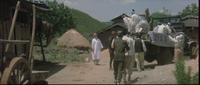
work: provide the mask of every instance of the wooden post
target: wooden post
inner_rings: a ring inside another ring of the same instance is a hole
[[[41,35],[43,33],[39,32],[39,35],[41,47],[41,52],[43,56],[43,61],[46,61],[45,58],[43,47]]]
[[[30,65],[32,65],[31,61],[33,48],[34,42],[35,32],[36,26],[35,28],[36,22],[36,12],[35,5],[33,5],[33,21],[32,34],[31,42],[29,54],[29,59]]]
[[[18,1],[16,7],[15,12],[13,18],[12,23],[9,34],[8,39],[8,40],[12,40],[11,39],[13,35],[14,27],[16,19],[18,12],[18,11],[20,8],[20,1]],[[5,52],[7,52],[9,48],[10,44],[7,44]]]

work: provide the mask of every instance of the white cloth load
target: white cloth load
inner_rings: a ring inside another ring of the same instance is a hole
[[[132,30],[135,34],[135,32],[148,33],[148,23],[146,19],[142,18],[138,15],[137,14],[133,14],[130,19],[129,17],[124,17],[123,20],[126,25],[128,28],[128,32],[132,32]]]
[[[176,43],[178,42],[174,42],[174,40],[173,36],[169,35],[165,33],[160,33],[152,31],[149,31],[148,33],[150,36],[152,41],[150,42],[153,44],[158,46],[167,47],[172,47],[176,46]],[[184,36],[184,34],[185,33],[181,32],[176,33],[180,36]],[[183,46],[182,43],[181,46]]]
[[[127,42],[128,42],[128,47],[129,45],[130,49],[129,51],[124,54],[126,55],[132,55],[130,56],[134,55],[135,50],[134,49],[134,42],[135,42],[132,38],[125,35],[121,38],[124,40]]]
[[[162,24],[160,25],[156,25],[158,26],[154,27],[153,31],[159,33],[166,33],[170,34],[171,32],[171,30],[169,26],[167,25]]]

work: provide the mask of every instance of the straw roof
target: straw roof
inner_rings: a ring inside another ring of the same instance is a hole
[[[78,32],[76,30],[72,29],[68,31],[63,34],[60,38],[57,44],[59,46],[71,47],[76,48],[85,48],[86,49],[91,48],[91,45],[89,41]]]

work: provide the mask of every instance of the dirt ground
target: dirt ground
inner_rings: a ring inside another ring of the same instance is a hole
[[[93,61],[91,59],[89,62],[81,63],[77,62],[69,63],[46,63],[42,70],[49,70],[50,72],[50,76],[45,80],[50,84],[114,84],[114,79],[113,70],[109,70],[109,55],[108,50],[104,50],[102,53],[102,58],[99,63],[101,65],[94,65]],[[175,66],[174,64],[170,64],[166,65],[158,66],[156,61],[154,61],[151,63],[149,63],[145,61],[144,66],[145,64],[145,70],[140,72],[137,71],[136,68],[133,68],[133,73],[131,76],[131,81],[127,83],[130,84],[176,84],[176,81],[173,71],[175,71]],[[188,66],[191,66],[192,68],[192,76],[197,70],[197,61],[195,60],[186,60],[185,62],[186,70]]]

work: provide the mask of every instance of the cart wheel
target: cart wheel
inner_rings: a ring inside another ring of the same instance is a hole
[[[3,75],[1,79],[1,84],[32,84],[31,77],[31,70],[30,66],[28,62],[25,58],[19,57],[17,57],[13,59],[12,60],[9,65],[9,67],[5,69]]]
[[[196,45],[192,45],[190,48],[190,59],[195,59],[197,55],[193,54],[194,51],[196,47]]]

